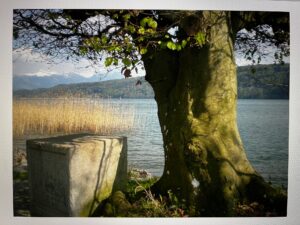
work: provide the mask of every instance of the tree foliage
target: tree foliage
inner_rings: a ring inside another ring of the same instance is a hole
[[[211,44],[209,34],[210,25],[202,11],[130,10],[72,10],[50,9],[37,9],[32,10],[22,9],[14,11],[14,48],[24,47],[33,48],[37,51],[58,58],[64,59],[85,57],[97,64],[103,59],[106,67],[115,66],[122,67],[122,71],[125,77],[130,77],[133,70],[137,72],[142,65],[141,56],[149,55],[150,50],[170,49],[175,54],[187,47],[192,48],[199,48]],[[270,49],[276,47],[274,58],[277,62],[282,62],[284,57],[289,55],[289,13],[273,12],[226,12],[231,20],[227,22],[232,24],[232,35],[236,38],[235,47],[238,53],[254,63],[258,63],[269,53]]]

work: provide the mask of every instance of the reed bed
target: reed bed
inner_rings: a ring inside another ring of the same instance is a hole
[[[110,104],[106,102],[103,105],[100,100],[84,99],[33,99],[14,99],[13,106],[13,133],[15,138],[22,137],[28,135],[41,135],[64,134],[69,134],[82,132],[86,132],[104,135],[119,134],[133,128],[134,122],[134,112],[133,108],[127,107],[120,108],[114,104]]]

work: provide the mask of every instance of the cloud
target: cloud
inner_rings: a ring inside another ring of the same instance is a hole
[[[33,75],[42,76],[46,76],[54,74],[59,74],[63,75],[67,74],[74,73],[81,75],[85,77],[89,77],[98,74],[108,74],[107,68],[100,62],[96,65],[87,60],[83,58],[77,62],[60,60],[58,59],[53,62],[53,59],[44,54],[38,53],[31,49],[27,48],[28,49],[22,48],[24,49],[18,49],[13,51],[13,76],[23,75],[27,75],[29,76]],[[138,75],[135,71],[131,71],[133,76],[141,76],[145,75],[144,71],[140,68],[139,69]],[[121,73],[121,68],[116,68],[113,70]]]
[[[92,65],[88,60],[82,59],[77,62],[70,61],[56,60],[51,60],[47,55],[35,52],[31,49],[18,49],[13,51],[13,75],[33,75],[44,76],[54,74],[63,74],[76,73],[81,75],[87,77],[91,76],[98,72],[103,72],[105,69],[100,66],[97,67]]]

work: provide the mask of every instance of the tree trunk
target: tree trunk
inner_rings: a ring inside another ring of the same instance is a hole
[[[245,200],[254,200],[258,198],[266,197],[266,187],[264,181],[255,171],[247,159],[239,133],[236,120],[237,84],[236,68],[234,56],[231,26],[229,22],[229,14],[225,12],[204,12],[202,18],[207,24],[207,36],[208,43],[201,48],[186,48],[179,52],[164,50],[150,51],[143,59],[146,71],[146,79],[153,88],[158,108],[158,115],[164,142],[165,166],[162,177],[153,188],[162,194],[169,190],[188,206],[190,215],[221,216],[233,215],[233,210],[236,204]],[[263,196],[257,197],[255,191],[248,188],[264,188],[259,194]]]

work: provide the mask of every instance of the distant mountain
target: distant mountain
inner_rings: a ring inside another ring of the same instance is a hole
[[[151,86],[145,81],[144,77],[136,77],[134,78],[122,79],[114,80],[110,80],[99,82],[88,83],[68,84],[57,85],[57,86],[50,88],[46,88],[30,90],[20,90],[14,91],[14,97],[37,98],[47,98],[70,97],[90,97],[113,98],[153,98],[154,95]],[[138,80],[142,84],[137,85]]]
[[[37,98],[75,97],[89,97],[112,98],[153,98],[154,94],[150,85],[145,81],[144,77],[135,77],[135,78],[112,80],[89,83],[65,84],[56,86],[51,88],[47,88],[31,90],[22,90],[14,91],[14,97]],[[238,98],[273,99],[289,99],[289,64],[283,65],[271,65],[245,66],[237,68],[238,76]],[[136,84],[141,82],[141,84]]]
[[[95,82],[104,81],[110,79],[119,79],[123,77],[120,73],[114,72],[115,73],[110,73],[106,75],[99,75],[101,74],[90,76],[92,77],[84,77],[78,74],[74,73],[70,73],[66,75],[62,75],[56,74],[45,76],[38,76],[18,75],[13,77],[13,90],[23,90],[21,89],[31,90],[41,88],[48,88],[53,87],[57,85],[63,84],[82,83]]]
[[[272,64],[268,65],[244,66],[237,68],[238,92],[238,97],[248,99],[289,99],[289,64]]]

